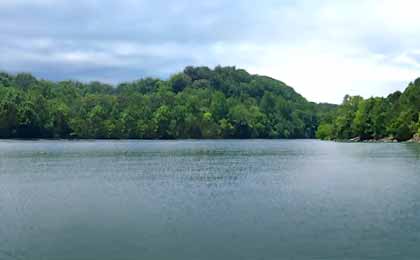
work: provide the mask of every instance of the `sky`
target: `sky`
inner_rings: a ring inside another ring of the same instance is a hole
[[[254,74],[267,75],[285,82],[310,101],[340,103],[346,94],[364,96],[385,96],[394,91],[404,89],[408,83],[420,76],[420,1],[414,0],[262,0],[173,0],[0,0],[0,70],[12,73],[28,72],[42,78],[56,81],[71,79],[85,81],[97,80],[114,84],[146,77],[166,78],[189,65],[213,67],[217,65],[232,66],[245,69]]]

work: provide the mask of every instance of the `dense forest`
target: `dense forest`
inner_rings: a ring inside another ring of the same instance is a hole
[[[148,139],[203,138],[313,138],[321,120],[327,121],[326,115],[336,106],[327,104],[317,104],[309,102],[284,83],[265,76],[251,75],[244,70],[233,67],[217,67],[212,69],[205,67],[186,67],[183,72],[173,75],[167,80],[147,78],[114,86],[97,82],[85,83],[74,81],[55,82],[38,79],[27,73],[16,74],[0,73],[0,138],[93,138],[104,139],[109,138]]]
[[[409,84],[404,92],[397,91],[385,98],[379,97],[373,97],[368,99],[364,99],[359,96],[345,96],[343,103],[335,110],[330,111],[328,115],[324,116],[317,132],[317,137],[321,139],[336,140],[379,140],[383,139],[390,140],[405,141],[410,139],[416,135],[420,135],[420,78]]]

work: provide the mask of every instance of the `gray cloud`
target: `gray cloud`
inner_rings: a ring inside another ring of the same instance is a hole
[[[278,27],[264,27],[263,13],[270,9],[268,3],[256,5],[255,1],[228,2],[222,1],[212,1],[201,3],[194,1],[95,1],[90,0],[62,1],[40,0],[42,1],[5,1],[0,4],[0,29],[3,35],[0,39],[1,60],[0,65],[3,69],[17,71],[30,71],[47,78],[61,79],[66,77],[90,79],[101,75],[100,70],[104,71],[102,77],[115,82],[136,77],[141,77],[144,72],[153,76],[164,76],[189,64],[208,63],[215,65],[222,62],[209,57],[201,59],[204,55],[211,55],[210,48],[219,42],[266,41],[267,34],[275,37]]]
[[[215,0],[209,1],[173,0],[72,0],[0,0],[0,69],[12,72],[26,71],[51,80],[75,79],[87,81],[98,80],[114,83],[149,76],[166,77],[188,65],[236,65],[257,73],[266,74],[285,81],[311,100],[337,102],[347,93],[358,91],[366,95],[384,95],[391,85],[399,82],[403,85],[414,77],[419,63],[417,46],[419,46],[420,38],[416,33],[420,22],[412,22],[417,13],[410,13],[411,9],[416,10],[415,1],[403,0],[408,8],[397,11],[393,1],[377,1],[373,0],[348,2],[313,0],[288,1]],[[365,92],[367,83],[375,92]],[[365,70],[371,70],[371,75],[366,75]],[[346,83],[341,77],[349,76]]]

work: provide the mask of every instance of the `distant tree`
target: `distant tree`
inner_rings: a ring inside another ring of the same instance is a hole
[[[14,83],[18,88],[25,89],[32,85],[37,83],[37,79],[30,74],[26,73],[18,73],[14,79]]]
[[[336,110],[336,106],[321,105],[310,103],[286,84],[268,77],[252,75],[245,71],[234,67],[217,67],[213,69],[206,67],[186,67],[183,72],[175,74],[168,80],[146,78],[131,82],[120,83],[117,87],[95,81],[88,83],[74,81],[53,82],[45,80],[39,80],[27,73],[14,75],[0,72],[0,138],[140,138],[145,139],[168,138],[313,138],[319,122],[331,112]],[[410,106],[416,91],[413,91],[400,106],[410,107],[409,116],[413,115],[414,107]]]
[[[404,141],[409,139],[418,132],[419,128],[420,112],[420,78],[410,83],[404,92],[396,92],[391,94],[385,98],[371,98],[364,100],[360,97],[356,97],[346,96],[342,104],[335,110],[330,111],[328,116],[322,118],[320,126],[318,128],[317,137],[324,139],[346,139],[358,137],[362,140],[373,139],[378,139],[386,137],[392,137],[400,141]]]
[[[170,81],[173,91],[177,93],[182,91],[188,86],[192,84],[192,79],[187,75],[183,73],[180,73],[176,74],[170,78]]]
[[[326,123],[322,123],[324,124],[319,125],[318,129],[316,133],[316,137],[319,139],[326,140],[330,140],[333,138],[334,134],[334,129],[333,125]]]

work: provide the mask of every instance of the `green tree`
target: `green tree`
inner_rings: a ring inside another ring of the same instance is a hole
[[[217,67],[213,69],[206,67],[186,67],[183,72],[174,75],[168,80],[148,78],[122,83],[116,87],[96,81],[89,83],[74,81],[53,82],[45,80],[39,80],[27,73],[14,75],[0,72],[0,138],[142,138],[146,139],[163,138],[313,138],[317,127],[324,115],[336,109],[335,107],[310,103],[286,84],[268,77],[250,74],[244,70],[233,67]],[[413,88],[403,101],[392,105],[410,108],[410,120],[417,124],[418,116],[412,103],[417,91]]]
[[[174,92],[180,92],[186,88],[188,86],[192,84],[192,81],[190,77],[184,73],[180,73],[176,74],[170,78],[170,83]]]
[[[334,129],[333,125],[326,123],[322,123],[321,126],[320,124],[316,133],[316,137],[319,139],[326,140],[330,140],[332,139],[334,135],[333,133]]]

